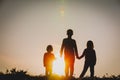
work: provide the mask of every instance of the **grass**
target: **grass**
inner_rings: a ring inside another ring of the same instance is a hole
[[[0,80],[78,80],[78,78],[72,77],[68,77],[56,75],[55,74],[51,76],[41,76],[43,75],[39,76],[32,76],[28,74],[27,75],[27,71],[20,70],[16,70],[16,68],[14,68],[10,70],[6,70],[6,73],[4,73],[0,72]],[[113,75],[109,77],[103,76],[102,78],[98,77],[94,77],[94,79],[89,77],[86,77],[81,80],[120,80],[120,75],[114,76],[116,75]]]

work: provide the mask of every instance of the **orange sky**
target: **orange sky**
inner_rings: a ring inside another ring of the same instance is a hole
[[[49,44],[53,45],[55,55],[59,52],[62,43],[62,39],[66,37],[66,30],[70,28],[73,29],[74,33],[73,38],[76,40],[78,48],[79,55],[81,55],[85,47],[86,49],[86,42],[89,40],[93,40],[94,43],[97,56],[97,64],[95,68],[95,75],[100,76],[102,76],[107,73],[110,75],[115,74],[115,75],[120,74],[119,68],[120,68],[119,58],[120,54],[120,46],[119,48],[120,42],[120,36],[119,38],[120,30],[120,6],[118,2],[116,1],[105,1],[107,2],[99,1],[95,1],[91,2],[86,1],[72,0],[49,0],[43,1],[45,0],[42,0],[38,1],[1,1],[0,4],[0,71],[5,71],[6,69],[10,69],[14,67],[18,69],[22,69],[26,70],[31,74],[39,75],[40,74],[44,74],[43,59],[44,52],[46,51],[46,46]],[[76,58],[74,75],[78,77],[82,70],[84,63],[84,59],[78,60]]]

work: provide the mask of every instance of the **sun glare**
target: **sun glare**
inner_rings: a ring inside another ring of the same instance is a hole
[[[63,56],[62,58],[58,55],[60,54],[57,54],[55,55],[56,59],[53,63],[53,73],[56,74],[60,75],[64,75],[64,68],[65,66]]]
[[[62,16],[64,16],[64,10],[63,6],[60,10],[61,17]]]

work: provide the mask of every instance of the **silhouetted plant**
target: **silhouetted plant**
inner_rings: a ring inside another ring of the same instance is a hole
[[[2,72],[0,72],[0,75],[4,75],[4,73]]]
[[[27,71],[20,70],[16,70],[16,68],[14,68],[10,70],[10,74],[17,74],[26,75]],[[9,69],[8,72],[9,74]]]
[[[118,75],[118,78],[120,78],[120,75]]]

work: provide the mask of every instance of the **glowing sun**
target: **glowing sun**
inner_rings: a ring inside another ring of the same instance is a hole
[[[57,54],[55,55],[56,59],[53,63],[53,73],[56,74],[60,75],[64,75],[64,68],[65,66],[63,56],[62,58],[58,55],[60,54]]]

